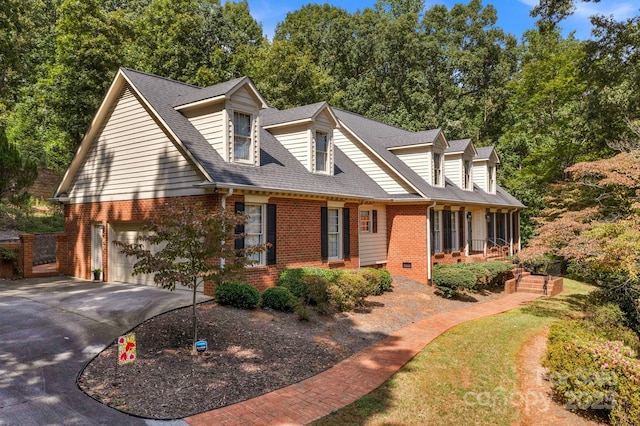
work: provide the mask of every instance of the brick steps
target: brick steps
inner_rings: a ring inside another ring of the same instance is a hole
[[[532,275],[528,272],[523,272],[516,289],[516,278],[509,280],[505,283],[505,290],[509,293],[528,293],[544,295],[544,285],[545,277],[541,275]],[[563,279],[559,277],[550,276],[547,285],[547,296],[555,296],[563,291]]]

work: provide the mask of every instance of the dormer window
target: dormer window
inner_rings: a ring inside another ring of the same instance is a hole
[[[437,153],[433,153],[433,171],[434,169],[433,178],[433,185],[436,186],[442,186],[442,158],[441,154]]]
[[[328,134],[321,132],[316,132],[315,141],[315,154],[316,172],[328,172],[328,161],[329,157],[328,152]]]
[[[234,161],[245,162],[251,161],[251,150],[252,140],[251,135],[252,123],[252,119],[251,115],[238,112],[234,112],[233,119],[234,132],[233,155]]]
[[[495,180],[495,166],[489,166],[488,169],[488,185],[489,193],[495,193],[496,189]]]
[[[463,188],[468,190],[471,189],[472,183],[471,175],[472,171],[472,162],[469,160],[465,160],[464,163],[464,186]]]

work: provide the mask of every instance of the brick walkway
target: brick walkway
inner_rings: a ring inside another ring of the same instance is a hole
[[[541,296],[534,294],[514,293],[497,300],[434,315],[421,320],[394,332],[384,339],[344,360],[333,367],[317,375],[303,381],[252,399],[193,416],[184,419],[191,425],[303,425],[325,416],[373,391],[437,337],[455,325],[507,311],[531,301]]]

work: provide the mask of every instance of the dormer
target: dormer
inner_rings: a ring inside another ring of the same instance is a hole
[[[407,132],[394,137],[386,138],[382,142],[389,151],[393,153],[413,170],[428,183],[435,187],[445,187],[445,152],[449,145],[441,129],[437,129],[413,133]]]
[[[474,183],[487,193],[492,194],[496,194],[496,178],[497,166],[499,163],[499,159],[493,146],[478,148],[476,157],[473,160],[473,175]]]
[[[316,174],[333,175],[334,171],[334,156],[333,129],[339,126],[337,118],[329,105],[325,102],[284,110],[270,109],[262,112],[261,119],[262,127],[267,130],[309,171]]]
[[[445,152],[445,174],[452,182],[460,188],[467,191],[473,191],[473,159],[477,156],[477,151],[470,139],[450,141],[449,146]]]
[[[179,97],[174,103],[174,109],[182,113],[201,134],[226,162],[260,166],[260,110],[267,108],[267,104],[248,77],[237,79],[200,89]]]

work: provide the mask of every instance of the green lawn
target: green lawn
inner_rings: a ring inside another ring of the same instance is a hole
[[[519,386],[516,368],[517,353],[523,343],[558,319],[580,315],[582,299],[594,288],[565,278],[563,293],[553,298],[539,299],[524,307],[491,317],[463,324],[452,329],[433,341],[419,354],[379,388],[350,405],[312,424],[317,425],[410,425],[427,424],[450,425],[468,424],[485,425],[510,425],[519,420],[518,408],[509,402],[518,397]]]

